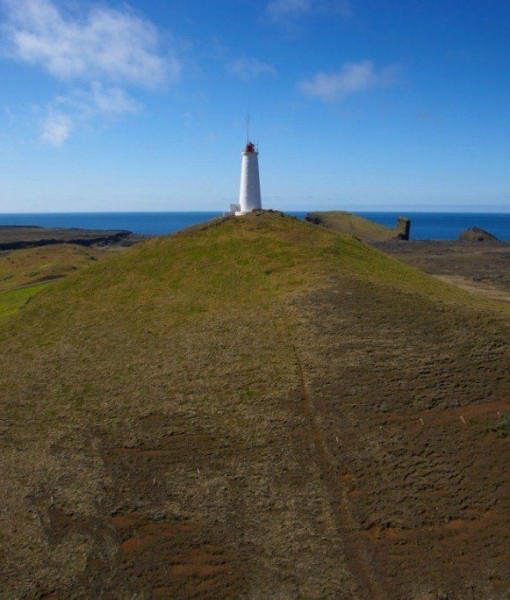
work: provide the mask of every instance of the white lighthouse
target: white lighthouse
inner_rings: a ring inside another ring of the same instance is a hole
[[[253,143],[248,142],[242,154],[241,176],[240,187],[239,203],[235,213],[238,216],[244,215],[258,209],[262,209],[259,172],[258,159],[258,152]]]

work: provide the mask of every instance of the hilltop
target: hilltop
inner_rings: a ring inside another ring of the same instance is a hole
[[[359,216],[345,211],[325,211],[323,212],[311,212],[306,215],[306,220],[313,223],[333,230],[340,233],[356,236],[360,239],[371,242],[398,239],[405,240],[409,239],[410,229],[410,220],[405,217],[399,217],[395,228],[390,228]]]
[[[0,516],[2,586],[6,597],[305,598],[408,599],[489,597],[504,598],[510,585],[507,563],[509,551],[510,447],[508,443],[510,402],[510,308],[504,303],[477,298],[408,266],[351,236],[271,212],[262,212],[241,218],[226,218],[167,237],[155,238],[97,260],[85,260],[63,278],[51,282],[0,322],[3,509]]]

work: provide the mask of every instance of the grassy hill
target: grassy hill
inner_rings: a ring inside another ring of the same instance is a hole
[[[48,283],[61,278],[102,257],[104,252],[89,248],[66,244],[67,245],[49,246],[19,250],[12,252],[0,252],[0,322],[5,318],[14,314],[21,308],[35,295],[44,289]]]
[[[70,273],[77,270],[82,266],[96,261],[104,255],[103,251],[90,248],[85,248],[70,244],[40,247],[0,253],[0,292],[34,284],[61,278]]]
[[[415,270],[349,236],[268,212],[220,220],[164,238],[157,238],[85,266],[39,291],[21,309],[0,321],[0,346],[3,506],[0,515],[0,567],[5,597],[248,598],[430,598],[503,597],[508,589],[510,458],[504,414],[510,411],[509,343],[510,311],[505,304],[480,300]]]
[[[399,227],[399,224],[394,228],[384,226],[349,212],[343,211],[324,211],[309,213],[306,218],[309,221],[327,228],[332,229],[336,232],[355,236],[366,241],[385,241],[399,238],[403,232]]]

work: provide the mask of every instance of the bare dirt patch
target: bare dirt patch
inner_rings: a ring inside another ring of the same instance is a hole
[[[442,280],[457,286],[471,293],[481,295],[488,298],[506,302],[510,302],[510,244],[503,242],[460,242],[438,241],[420,241],[398,242],[394,241],[373,244],[378,248]]]

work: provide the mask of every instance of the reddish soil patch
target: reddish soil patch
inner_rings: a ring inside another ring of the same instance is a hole
[[[156,595],[166,593],[171,597],[203,597],[206,589],[212,598],[216,594],[230,593],[239,587],[240,567],[235,556],[222,544],[204,541],[217,538],[212,531],[208,536],[200,527],[187,523],[149,522],[140,517],[118,515],[111,520],[119,532],[120,538],[119,551],[117,556],[114,580],[125,588],[127,583],[134,593],[137,589]]]

